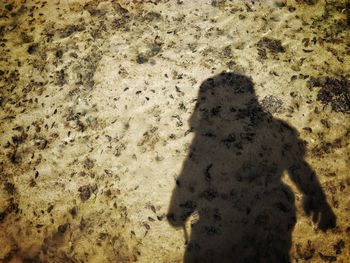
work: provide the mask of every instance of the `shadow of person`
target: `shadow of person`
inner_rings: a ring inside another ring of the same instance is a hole
[[[173,193],[168,213],[168,220],[173,227],[183,227],[186,234],[185,221],[191,221],[191,233],[186,246],[184,262],[269,262],[290,262],[289,252],[291,245],[291,234],[296,222],[296,211],[293,192],[282,180],[283,172],[287,171],[291,180],[303,195],[303,207],[307,215],[311,216],[320,229],[324,230],[335,227],[336,218],[328,204],[314,172],[304,160],[305,144],[299,139],[296,130],[283,121],[275,119],[270,113],[264,111],[257,101],[252,81],[248,77],[232,73],[223,73],[208,79],[200,87],[196,106],[190,121],[190,125],[195,134],[187,159],[184,164]]]

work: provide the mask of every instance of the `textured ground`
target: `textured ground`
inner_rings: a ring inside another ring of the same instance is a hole
[[[199,87],[206,80],[224,71],[236,72],[252,78],[259,103],[265,111],[295,128],[306,143],[306,160],[315,172],[329,204],[337,219],[337,227],[322,232],[303,211],[300,192],[285,175],[285,182],[294,190],[297,222],[293,231],[290,255],[293,262],[350,262],[350,256],[350,145],[350,16],[344,0],[314,1],[187,1],[66,1],[2,1],[0,8],[0,261],[10,262],[181,262],[185,249],[184,229],[173,228],[166,219],[172,194],[194,137],[188,123],[195,105]],[[189,221],[185,227],[191,233]]]

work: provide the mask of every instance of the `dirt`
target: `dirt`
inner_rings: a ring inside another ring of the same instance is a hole
[[[0,262],[186,262],[186,256],[193,253],[201,257],[201,247],[206,247],[205,261],[234,254],[236,262],[256,262],[278,258],[281,249],[281,258],[295,262],[350,262],[349,220],[350,112],[350,53],[349,0],[208,1],[204,0],[95,1],[29,1],[13,0],[0,3]],[[221,75],[227,76],[229,85],[234,88],[234,95],[224,94],[216,101],[207,93],[208,107],[204,107],[200,91],[202,86],[222,87]],[[170,213],[177,187],[185,192],[181,198],[188,196],[178,208],[184,212],[179,222],[175,210]],[[309,176],[296,175],[301,168],[295,165],[284,166],[283,156],[301,161],[309,167]],[[280,235],[281,243],[267,239]],[[311,184],[316,188],[313,197],[308,188]],[[198,176],[185,176],[199,169]],[[226,245],[216,246],[226,237]],[[230,244],[233,251],[223,253]],[[238,99],[230,104],[229,98]]]
[[[267,48],[270,52],[275,53],[283,53],[285,52],[285,48],[282,46],[281,41],[282,40],[273,39],[265,37],[262,38],[262,39],[258,41],[257,46],[260,48]]]
[[[331,105],[332,109],[337,112],[341,112],[349,114],[350,112],[350,81],[344,77],[342,79],[338,79],[329,77],[320,78],[312,79],[308,82],[310,88],[318,87],[320,88],[317,95],[317,100],[321,101],[324,105]]]

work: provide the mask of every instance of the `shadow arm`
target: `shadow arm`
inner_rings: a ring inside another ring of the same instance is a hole
[[[174,227],[182,227],[185,225],[186,221],[191,214],[198,209],[198,199],[197,197],[199,189],[198,181],[200,176],[200,169],[197,164],[193,163],[191,159],[185,161],[181,174],[176,181],[176,185],[172,193],[170,204],[168,210],[167,217],[170,224]]]
[[[180,179],[177,184],[172,194],[171,200],[167,215],[168,220],[170,224],[174,227],[183,227],[187,219],[195,210],[197,206],[196,202],[193,199],[193,195],[186,186],[182,186]]]
[[[297,156],[297,161],[288,169],[289,173],[291,179],[297,187],[299,191],[301,191],[303,195],[303,209],[307,215],[312,216],[312,220],[317,224],[320,229],[324,230],[335,227],[336,223],[336,218],[334,213],[331,208],[327,202],[326,197],[317,178],[315,173],[312,169],[303,158]]]

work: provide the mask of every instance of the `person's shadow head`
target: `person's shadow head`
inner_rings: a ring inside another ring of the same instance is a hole
[[[304,160],[305,150],[305,143],[298,138],[298,133],[288,124],[275,118],[261,107],[257,99],[252,80],[244,75],[233,73],[222,73],[204,81],[200,87],[196,105],[189,123],[195,135],[181,173],[176,181],[168,213],[168,220],[173,227],[183,227],[187,244],[184,262],[290,262],[289,252],[291,245],[291,234],[296,221],[296,214],[294,194],[288,185],[282,181],[283,174],[287,172],[291,180],[303,195],[303,206],[307,215],[312,215],[313,221],[323,230],[334,227],[336,218],[328,204],[314,172]],[[188,225],[190,225],[191,233],[187,234]]]
[[[258,102],[256,97],[253,83],[251,79],[243,75],[232,73],[222,73],[204,81],[200,87],[195,109],[190,120],[190,126],[201,133],[203,128],[215,127],[215,129],[219,129],[223,127],[227,127],[227,124],[233,122],[236,124],[246,122],[242,120],[247,117],[254,117],[246,113],[247,110],[253,110],[256,118],[248,123],[253,124],[263,115],[267,118],[269,114],[263,111]]]

